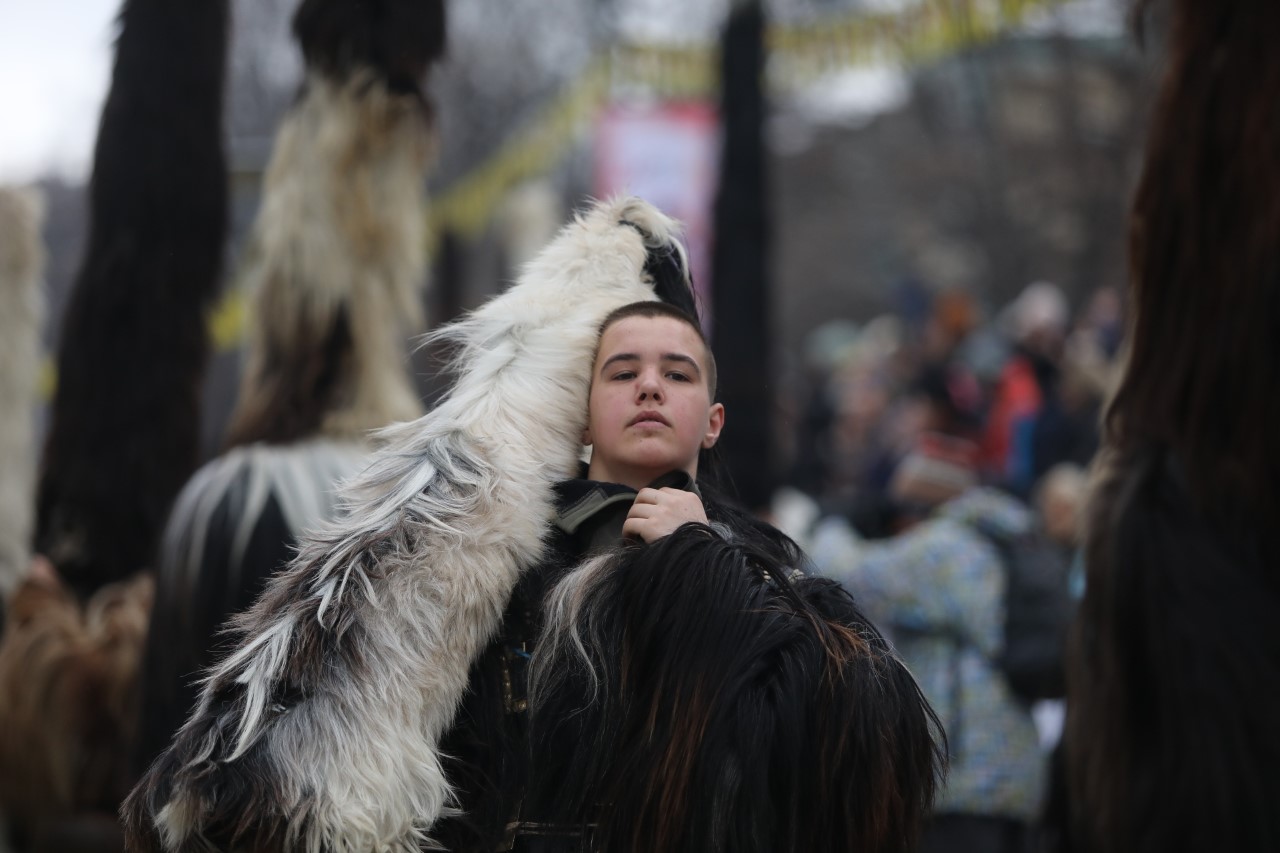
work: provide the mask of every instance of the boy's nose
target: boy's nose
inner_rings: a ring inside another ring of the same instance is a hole
[[[646,375],[642,376],[638,384],[638,399],[641,401],[661,399],[661,383],[654,377]]]

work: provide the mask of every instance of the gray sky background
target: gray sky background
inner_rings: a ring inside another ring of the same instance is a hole
[[[0,0],[0,183],[26,183],[50,172],[76,182],[87,177],[99,116],[109,82],[114,19],[120,0]]]
[[[0,0],[0,184],[22,184],[50,174],[76,183],[87,178],[98,120],[109,82],[115,16],[121,0]],[[618,31],[626,37],[641,41],[698,41],[712,39],[728,7],[730,0],[631,0],[618,6]],[[902,83],[887,69],[867,69],[836,76],[817,92],[806,93],[814,114],[861,112],[898,101]],[[1063,27],[1077,35],[1116,34],[1122,27],[1120,0],[1070,0],[1054,14],[1040,17],[1027,28]],[[909,5],[916,0],[794,0],[770,5],[787,7],[790,17],[818,16],[837,7],[885,11]]]

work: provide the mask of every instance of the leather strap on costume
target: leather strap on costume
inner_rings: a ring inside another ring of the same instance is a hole
[[[597,824],[557,824],[519,820],[510,822],[507,826],[502,844],[497,849],[497,853],[505,853],[513,850],[520,838],[561,839],[567,844],[573,844],[576,849],[585,850],[591,834]]]

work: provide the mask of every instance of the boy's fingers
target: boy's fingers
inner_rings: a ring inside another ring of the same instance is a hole
[[[658,505],[653,503],[643,503],[636,502],[629,508],[628,517],[646,517],[650,515],[655,511],[659,509]]]
[[[630,536],[638,538],[646,542],[650,542],[650,524],[647,519],[637,518],[628,518],[624,523],[622,530],[624,537]]]

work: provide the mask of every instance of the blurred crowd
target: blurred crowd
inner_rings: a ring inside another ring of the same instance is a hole
[[[866,537],[877,538],[895,533],[893,518],[902,501],[894,495],[894,478],[911,455],[936,455],[937,438],[946,440],[948,463],[976,483],[996,487],[1039,508],[1046,525],[1063,544],[1073,543],[1073,514],[1082,495],[1082,473],[1099,446],[1099,412],[1113,377],[1123,329],[1122,303],[1118,292],[1107,287],[1093,292],[1073,316],[1064,292],[1050,283],[1035,282],[1001,310],[985,317],[977,301],[966,292],[940,292],[916,318],[887,314],[861,325],[836,320],[816,330],[808,339],[808,359],[814,380],[812,393],[800,418],[792,485],[816,504],[807,511],[843,515]]]
[[[942,720],[949,740],[950,773],[925,837],[924,850],[1021,850],[1053,839],[1041,816],[1060,807],[1061,781],[1049,767],[1062,730],[1066,631],[1084,584],[1079,554],[1087,469],[1099,446],[1101,408],[1112,383],[1123,328],[1122,301],[1113,289],[1098,289],[1073,316],[1064,292],[1049,282],[1034,282],[1003,308],[986,318],[969,293],[945,291],[921,302],[923,311],[878,317],[863,326],[834,321],[812,335],[809,354],[817,381],[802,422],[792,489],[785,489],[776,506],[777,521],[804,545],[817,572],[839,579],[898,647]],[[1030,682],[1010,656],[1030,656]],[[1020,634],[1019,619],[1034,625]]]

